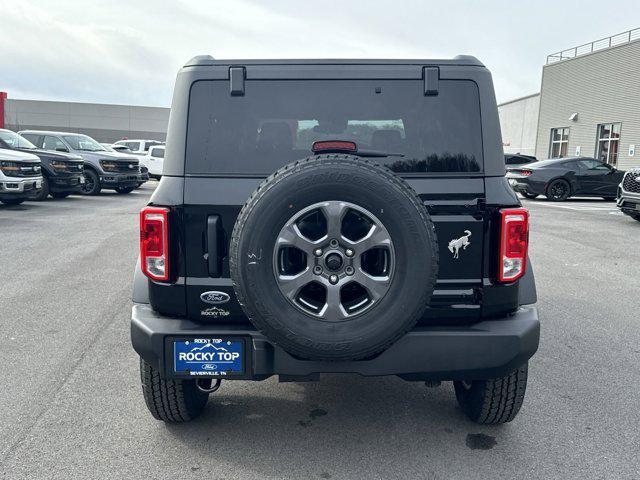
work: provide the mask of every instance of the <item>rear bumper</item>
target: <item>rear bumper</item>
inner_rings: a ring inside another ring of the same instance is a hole
[[[409,380],[468,380],[492,378],[503,376],[525,363],[538,349],[540,326],[536,307],[530,306],[524,307],[506,318],[480,322],[473,325],[456,327],[423,327],[412,330],[390,347],[373,359],[357,361],[337,362],[301,360],[290,355],[256,331],[242,327],[201,324],[187,320],[164,317],[158,314],[147,304],[135,304],[132,310],[131,339],[135,351],[165,378],[175,377],[171,366],[173,362],[172,342],[168,341],[171,337],[189,338],[234,336],[247,338],[249,349],[246,375],[237,379],[262,380],[273,375],[280,375],[284,377],[303,377],[321,373],[355,373],[366,376],[398,375]]]
[[[514,191],[521,193],[535,194],[537,195],[544,194],[545,189],[546,185],[544,182],[532,181],[530,179],[523,177],[509,177],[508,179],[510,184]]]

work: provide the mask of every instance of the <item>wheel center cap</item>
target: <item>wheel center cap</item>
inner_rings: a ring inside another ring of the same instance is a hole
[[[325,259],[325,264],[329,270],[333,271],[337,271],[341,268],[343,264],[343,260],[341,255],[337,253],[330,253]]]

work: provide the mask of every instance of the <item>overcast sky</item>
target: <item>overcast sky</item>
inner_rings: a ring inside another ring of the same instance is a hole
[[[7,91],[11,98],[43,99],[162,106],[169,106],[176,71],[190,58],[198,54],[209,54],[217,58],[447,58],[460,54],[474,54],[492,70],[498,101],[504,101],[539,91],[542,66],[548,54],[640,26],[638,0],[620,0],[613,2],[565,0],[561,1],[494,0],[474,1],[365,0],[361,1],[247,0],[112,1],[94,2],[87,0],[0,0],[0,90]]]

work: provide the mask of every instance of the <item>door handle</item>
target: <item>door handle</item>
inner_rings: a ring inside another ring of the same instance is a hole
[[[212,277],[221,277],[222,265],[223,242],[222,235],[221,220],[218,215],[212,215],[207,217],[207,257],[209,276]]]

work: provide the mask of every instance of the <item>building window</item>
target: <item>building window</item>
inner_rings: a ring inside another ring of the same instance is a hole
[[[551,130],[551,135],[550,158],[561,158],[567,156],[568,149],[569,131],[569,127],[565,127],[561,128],[555,128]]]
[[[597,149],[597,158],[603,162],[616,167],[617,163],[621,128],[621,123],[609,123],[607,124],[601,124],[598,126]]]

